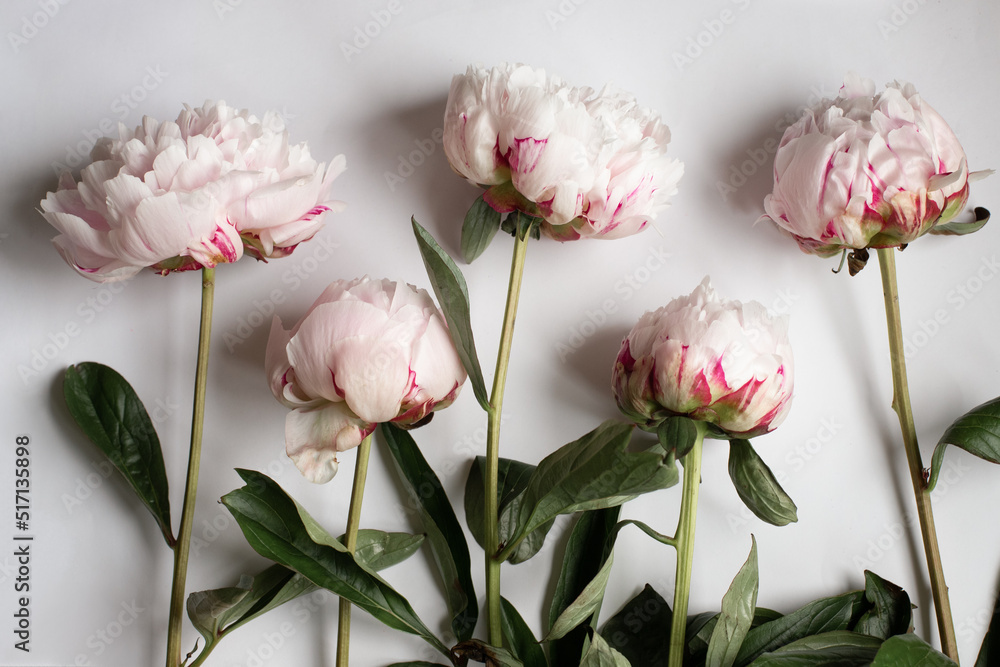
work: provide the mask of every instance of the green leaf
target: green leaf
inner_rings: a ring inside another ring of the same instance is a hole
[[[728,470],[733,483],[740,497],[748,508],[759,518],[772,525],[781,526],[797,521],[796,507],[794,503],[781,487],[768,467],[754,450],[749,441],[734,439],[730,441],[730,449]]]
[[[805,637],[837,630],[848,630],[851,624],[854,607],[861,599],[863,594],[860,590],[842,595],[816,600],[807,604],[791,613],[755,627],[747,633],[736,659],[736,665],[748,665],[761,654],[772,651]]]
[[[703,664],[713,632],[721,616],[721,613],[706,612],[687,617],[686,634],[685,640],[688,656],[694,659],[693,664]],[[765,608],[757,607],[754,612],[754,616],[751,626],[751,630],[782,617],[781,613]]]
[[[756,544],[752,536],[752,546],[748,558],[737,574],[722,601],[722,611],[711,636],[706,657],[706,667],[731,667],[734,663],[744,639],[749,631],[753,620],[759,583]]]
[[[175,543],[171,527],[168,484],[160,443],[149,415],[133,389],[123,377],[108,366],[93,362],[86,362],[67,368],[64,380],[64,395],[70,413],[85,434],[101,450],[124,477],[155,518],[168,545]]]
[[[976,217],[974,221],[968,222],[952,222],[932,227],[929,233],[939,235],[966,235],[977,231],[984,227],[990,218],[990,214],[988,210],[982,207],[975,207],[974,212]]]
[[[207,650],[224,635],[272,609],[300,596],[317,590],[317,586],[301,575],[281,565],[274,565],[255,576],[243,575],[236,587],[195,592],[189,595],[187,601],[187,611],[191,622],[207,642],[203,650]]]
[[[666,452],[674,452],[676,459],[681,460],[693,447],[697,439],[698,429],[695,420],[681,416],[674,416],[664,419],[657,428],[657,436],[660,444]]]
[[[613,561],[613,553],[611,553],[597,574],[585,587],[574,601],[561,612],[552,625],[542,641],[549,642],[563,637],[589,618],[595,618],[603,600]]]
[[[272,480],[262,473],[246,470],[236,470],[247,485],[223,496],[222,502],[233,515],[251,546],[261,555],[301,574],[317,585],[333,592],[392,628],[419,636],[447,656],[448,648],[428,629],[415,613],[408,601],[371,570],[356,561],[346,549],[334,539],[317,541],[310,535],[309,524],[319,525]]]
[[[852,631],[885,640],[892,636],[907,633],[910,629],[912,622],[912,606],[908,595],[902,588],[866,570],[865,575],[866,580],[865,599],[872,607],[862,615]]]
[[[882,643],[881,639],[846,631],[835,631],[807,637],[794,642],[772,652],[764,654],[751,663],[752,667],[866,667],[870,665]]]
[[[536,240],[540,238],[540,226],[544,219],[519,210],[511,213],[504,219],[501,225],[501,229],[505,232],[524,240],[529,236]]]
[[[522,662],[515,657],[511,652],[505,649],[494,647],[480,640],[469,640],[457,644],[452,650],[452,655],[456,665],[465,665],[468,660],[483,663],[490,667],[524,667]]]
[[[580,664],[580,667],[631,667],[630,662],[620,653],[608,645],[608,644],[600,635],[594,632],[589,647]]]
[[[482,408],[488,412],[490,410],[489,399],[477,354],[471,325],[469,296],[464,276],[449,255],[441,248],[430,234],[411,217],[412,225],[427,273],[449,328],[449,333],[456,347],[460,359],[467,373],[475,395]]]
[[[442,578],[449,609],[452,615],[451,628],[460,642],[471,637],[478,619],[478,606],[471,573],[471,559],[465,535],[448,498],[437,476],[426,461],[409,432],[390,424],[380,424],[379,431],[395,462],[397,471],[410,497],[418,507],[433,559]]]
[[[525,667],[547,667],[548,663],[542,648],[527,625],[512,604],[501,596],[501,624],[503,637],[513,656],[521,661]]]
[[[675,465],[656,452],[628,452],[627,448],[634,429],[633,425],[609,420],[583,437],[560,448],[542,460],[530,478],[521,498],[516,529],[510,542],[515,545],[523,538],[560,514],[617,506],[641,494],[669,487],[677,483],[679,476]]]
[[[618,532],[625,527],[631,525],[638,527],[641,531],[654,540],[662,544],[670,546],[675,546],[676,542],[676,538],[665,535],[653,529],[642,521],[634,520],[624,520],[616,524],[613,533],[615,539]]]
[[[424,661],[411,661],[409,662],[394,663],[388,667],[447,667],[438,663],[432,663]]]
[[[948,445],[954,445],[992,463],[1000,463],[1000,396],[974,408],[950,425],[942,436],[933,453],[931,474],[928,484],[928,489],[933,490],[941,471],[944,455]]]
[[[614,544],[611,540],[620,511],[619,507],[583,512],[570,533],[548,615],[548,624],[551,629],[567,609],[580,597],[595,578],[599,576],[610,556]],[[550,661],[553,667],[578,667],[588,635],[588,627],[596,624],[600,601],[591,612],[591,621],[587,626],[579,627],[549,644]]]
[[[359,529],[357,535],[355,549],[355,559],[374,571],[380,571],[402,562],[414,554],[424,542],[426,536],[419,534],[415,535],[407,533],[397,532],[390,533],[378,530],[366,529]],[[337,540],[342,544],[346,544],[345,534]]]
[[[481,195],[472,205],[465,216],[461,234],[461,250],[464,260],[468,263],[472,263],[491,243],[501,225],[501,213],[490,206]]]
[[[508,544],[516,527],[520,504],[518,499],[526,487],[528,480],[537,467],[509,459],[500,458],[498,462],[498,522],[499,544]],[[478,455],[470,469],[466,484],[464,501],[467,525],[479,545],[485,550],[484,527],[485,501],[485,478],[486,458]],[[507,561],[513,564],[517,564],[528,560],[540,550],[554,522],[550,521],[537,529],[523,539]]]
[[[1000,654],[1000,597],[998,597],[995,604],[989,627],[985,636],[974,667],[991,667],[991,657],[995,662]]]
[[[602,628],[601,635],[606,638],[610,647],[618,651],[633,665],[658,665],[667,663],[669,652],[672,615],[668,602],[657,593],[650,585],[646,584],[642,591],[623,606]]]
[[[872,663],[872,667],[957,667],[957,663],[932,647],[915,634],[901,634],[888,638],[879,649]]]

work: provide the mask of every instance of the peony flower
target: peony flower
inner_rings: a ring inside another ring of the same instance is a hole
[[[877,95],[872,81],[849,73],[837,99],[826,100],[785,131],[774,160],[774,191],[764,199],[765,218],[770,220],[794,237],[803,251],[827,257],[846,249],[883,248],[904,245],[954,218],[967,202],[969,175],[965,153],[951,129],[934,109],[924,102],[910,83],[893,83]]]
[[[147,266],[163,274],[237,261],[246,252],[259,259],[286,256],[301,242],[312,238],[322,226],[325,212],[341,205],[328,199],[332,182],[345,168],[345,157],[337,156],[328,167],[313,160],[305,143],[289,146],[285,127],[279,115],[269,111],[262,120],[220,102],[193,109],[186,107],[174,122],[161,122],[146,116],[134,131],[119,124],[119,139],[101,138],[91,153],[92,163],[83,170],[78,184],[68,172],[61,175],[57,191],[49,193],[40,205],[44,216],[60,233],[53,241],[63,258],[81,274],[99,283],[127,279]]]
[[[682,415],[714,425],[710,433],[725,437],[748,438],[771,431],[781,423],[789,410],[793,384],[792,352],[787,339],[788,317],[771,318],[761,303],[719,300],[706,277],[690,296],[675,299],[664,307],[644,314],[623,342],[613,371],[613,390],[620,410],[643,429],[654,430],[668,416]]]
[[[277,316],[273,320],[265,362],[272,392],[279,401],[293,410],[286,419],[286,452],[306,478],[319,484],[331,480],[338,470],[337,453],[355,447],[382,422],[392,422],[403,427],[417,425],[429,417],[431,412],[453,403],[466,377],[442,315],[427,292],[402,283],[364,278],[359,280],[333,282],[292,329],[286,332]]]
[[[683,172],[683,164],[665,155],[671,134],[655,112],[639,106],[632,96],[607,88],[598,94],[589,88],[572,88],[541,70],[522,65],[504,64],[489,70],[470,66],[465,74],[454,76],[445,112],[443,146],[453,170],[474,184],[487,188],[486,201],[497,210],[505,213],[517,209],[544,219],[543,229],[547,235],[558,240],[623,237],[641,231],[668,203]]]

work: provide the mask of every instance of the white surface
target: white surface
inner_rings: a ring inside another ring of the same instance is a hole
[[[989,1],[804,2],[743,0],[684,3],[573,1],[474,3],[445,0],[409,3],[349,59],[342,50],[387,4],[209,0],[162,3],[67,2],[15,51],[9,38],[53,1],[11,0],[0,8],[4,166],[0,181],[2,310],[5,314],[0,462],[0,665],[158,665],[163,660],[171,558],[152,522],[121,481],[95,473],[100,456],[72,425],[60,400],[62,370],[74,361],[101,360],[127,376],[158,420],[177,518],[182,496],[198,312],[198,275],[141,275],[120,289],[90,283],[69,270],[48,242],[55,233],[34,209],[56,182],[54,167],[108,119],[136,125],[143,114],[172,119],[183,104],[219,98],[257,113],[277,109],[288,119],[292,141],[308,141],[318,160],[346,153],[349,167],[333,189],[350,207],[290,258],[262,265],[247,259],[218,271],[206,434],[189,591],[225,586],[263,565],[216,499],[240,484],[233,467],[267,470],[335,534],[344,527],[354,458],[348,453],[334,482],[318,488],[304,481],[283,456],[283,409],[270,395],[262,374],[266,325],[232,348],[225,342],[277,290],[279,315],[296,319],[330,280],[371,274],[429,286],[407,222],[413,213],[456,255],[461,217],[477,193],[450,172],[439,146],[392,192],[385,179],[439,128],[450,78],[472,62],[521,61],[546,68],[578,86],[614,82],[660,112],[674,133],[671,150],[687,167],[672,207],[643,235],[613,242],[535,243],[530,247],[506,400],[502,455],[532,462],[617,413],[609,391],[610,368],[621,338],[642,313],[690,290],[708,273],[720,294],[789,311],[796,359],[796,399],[788,421],[756,446],[799,506],[799,523],[779,530],[747,515],[727,478],[725,446],[706,447],[691,611],[714,609],[757,536],[761,571],[759,604],[786,612],[814,598],[862,586],[864,566],[905,587],[915,601],[918,632],[936,637],[918,532],[907,520],[913,506],[894,414],[877,262],[853,280],[755,220],[770,186],[770,157],[725,201],[716,188],[773,139],[802,104],[833,93],[851,68],[882,83],[896,78],[912,81],[962,139],[973,170],[1000,166],[999,5]],[[926,462],[940,433],[957,415],[1000,392],[998,221],[971,238],[922,238],[899,257],[903,327],[918,351],[908,359],[914,408]],[[1000,470],[954,450],[934,504],[962,656],[972,663],[992,609],[1000,555],[995,509],[1000,501]],[[337,604],[328,594],[311,607],[295,602],[235,632],[212,656],[209,665],[333,665]],[[19,433],[32,440],[32,652],[13,650],[13,443]],[[468,459],[484,450],[485,418],[467,387],[458,402],[416,435],[459,511]],[[509,265],[511,240],[500,238],[467,272],[479,353],[491,377]],[[666,597],[672,595],[673,552],[630,530],[620,538],[604,619],[649,581]],[[566,531],[555,530],[536,559],[504,570],[504,591],[539,632]],[[367,666],[435,657],[423,643],[355,613],[352,663]],[[385,574],[436,631],[447,625],[441,592],[423,552]],[[376,447],[363,516],[365,527],[414,529],[381,451]],[[681,490],[677,487],[628,504],[625,513],[672,533]],[[1000,176],[973,185],[970,204],[1000,209]],[[593,334],[562,361],[557,351],[583,329]],[[38,375],[23,381],[17,369],[48,351]],[[681,68],[674,58],[700,39],[706,47]],[[651,272],[644,268],[655,248],[671,254],[669,262]],[[592,328],[586,324],[609,298],[615,310]],[[47,346],[72,324],[80,330],[59,349]],[[473,545],[474,575],[482,599],[481,550]],[[198,634],[187,624],[183,645],[190,650]]]

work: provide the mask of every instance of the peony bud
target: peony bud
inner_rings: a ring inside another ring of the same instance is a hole
[[[664,307],[644,314],[623,342],[613,371],[613,389],[618,406],[625,415],[643,428],[653,431],[666,417],[682,415],[714,425],[725,437],[748,438],[771,431],[783,421],[790,407],[793,382],[793,367],[791,349],[787,340],[788,317],[771,318],[763,306],[756,302],[723,301],[718,298],[706,277],[690,296],[675,299]]]
[[[312,238],[321,227],[326,212],[342,205],[328,200],[332,182],[345,168],[344,156],[337,156],[328,167],[313,160],[305,143],[289,147],[285,127],[278,114],[267,113],[262,120],[220,102],[195,109],[185,108],[174,122],[160,122],[146,116],[134,132],[119,124],[119,139],[99,139],[92,152],[92,164],[83,169],[79,184],[67,173],[62,174],[57,191],[49,193],[40,205],[44,216],[60,233],[53,241],[63,258],[82,275],[100,283],[127,279],[147,266],[163,274],[235,262],[246,252],[259,259],[289,255],[299,243]]]
[[[427,292],[405,284],[365,278],[352,281],[338,281],[331,284],[290,332],[274,317],[265,362],[271,388],[276,398],[292,410],[286,421],[286,452],[309,481],[324,483],[333,478],[337,470],[337,452],[355,447],[382,422],[392,422],[404,427],[419,424],[433,411],[452,404],[466,378],[443,317]]]

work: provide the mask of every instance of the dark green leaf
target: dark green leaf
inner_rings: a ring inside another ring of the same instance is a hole
[[[596,617],[602,603],[613,563],[613,552],[608,557],[599,571],[572,603],[562,611],[553,623],[542,642],[550,642],[563,637],[588,619]]]
[[[633,425],[609,420],[581,438],[558,449],[540,462],[521,497],[517,523],[518,528],[511,539],[514,546],[523,538],[560,514],[616,506],[644,493],[669,487],[677,483],[679,476],[675,465],[667,463],[662,455],[652,452],[628,452],[627,448],[633,431]]]
[[[686,627],[686,644],[688,658],[692,659],[690,664],[702,665],[713,633],[721,614],[710,612],[705,612],[688,617]],[[754,612],[754,616],[751,626],[751,630],[782,617],[781,613],[765,608],[757,607]],[[685,664],[690,663],[687,658]]]
[[[957,663],[932,647],[915,634],[901,634],[888,638],[879,649],[872,663],[872,667],[957,667]]]
[[[461,234],[461,251],[464,259],[468,264],[475,260],[489,245],[500,228],[501,220],[501,213],[490,206],[481,195],[472,205],[465,216]]]
[[[586,653],[583,657],[579,667],[631,667],[630,663],[621,653],[610,647],[606,641],[598,634],[594,631],[590,644]]]
[[[605,509],[585,512],[580,516],[570,534],[548,615],[549,628],[553,627],[565,610],[571,606],[600,572],[609,558],[613,544],[609,538],[613,535],[620,510],[619,506]],[[583,653],[589,627],[595,624],[599,610],[599,606],[592,614],[590,623],[576,629],[565,636],[549,644],[550,661],[553,667],[577,667]]]
[[[168,545],[174,545],[170,516],[168,484],[161,448],[156,432],[145,408],[133,389],[123,377],[111,368],[95,362],[86,362],[68,368],[65,373],[64,394],[69,411],[88,438],[94,442],[124,477],[155,518]]]
[[[477,600],[471,574],[471,559],[465,535],[446,494],[437,476],[427,463],[409,432],[389,424],[381,424],[379,431],[393,458],[398,473],[412,501],[419,510],[428,544],[442,579],[452,619],[452,629],[459,641],[471,638],[478,618]]]
[[[933,490],[941,470],[945,451],[948,445],[954,445],[992,463],[1000,463],[1000,396],[976,407],[955,421],[945,432],[935,448],[933,455],[931,475],[928,484],[928,489]]]
[[[885,640],[894,635],[904,634],[910,630],[912,619],[912,609],[909,597],[902,588],[866,570],[865,575],[866,580],[865,599],[872,607],[862,615],[855,626],[851,629],[855,632]]]
[[[974,221],[968,222],[952,222],[934,226],[930,231],[931,234],[944,235],[964,235],[975,232],[984,227],[990,218],[990,214],[988,210],[982,207],[975,207],[974,212],[976,217]]]
[[[501,596],[501,622],[503,637],[513,656],[523,662],[525,667],[547,667],[548,663],[542,648],[527,625],[512,604]]]
[[[664,419],[657,428],[657,436],[660,444],[666,452],[674,452],[676,460],[681,460],[693,447],[698,437],[698,428],[694,420],[681,416],[674,416]]]
[[[432,663],[424,661],[413,661],[409,662],[394,663],[388,667],[446,667],[438,663]]]
[[[666,664],[668,660],[672,614],[668,602],[657,593],[650,585],[646,584],[643,590],[623,606],[602,628],[601,635],[606,638],[609,646],[621,653],[632,665],[657,665]]]
[[[737,666],[749,664],[761,654],[772,651],[805,637],[837,630],[845,630],[849,629],[855,604],[860,600],[863,594],[859,590],[845,595],[821,599],[811,602],[791,613],[751,629],[744,640],[736,659]]]
[[[782,526],[797,521],[796,508],[794,503],[781,487],[768,467],[754,450],[749,441],[734,439],[730,441],[729,474],[740,497],[749,509],[762,520],[777,526]]]
[[[489,411],[489,400],[481,368],[476,351],[470,316],[470,303],[465,279],[458,267],[447,253],[441,248],[430,234],[412,218],[411,222],[428,276],[448,325],[450,335],[456,347],[460,359],[469,377],[475,396],[484,410]]]
[[[525,488],[535,466],[504,458],[498,460],[498,502],[499,518],[498,522],[499,544],[508,544],[516,527],[520,504],[515,501]],[[484,527],[485,497],[484,480],[485,476],[486,458],[478,455],[470,469],[466,484],[464,500],[467,524],[478,544],[485,550]],[[553,522],[549,521],[522,540],[508,560],[513,564],[524,562],[536,554],[541,548]]]
[[[772,652],[764,654],[751,663],[752,667],[867,667],[872,661],[882,643],[881,639],[846,631],[836,631],[810,636],[794,642]]]
[[[453,661],[459,665],[464,665],[470,660],[484,664],[488,667],[524,667],[522,662],[515,657],[511,652],[505,649],[494,647],[480,640],[469,640],[457,644],[452,650]]]
[[[244,575],[236,587],[211,590],[192,593],[187,600],[187,611],[192,623],[206,640],[205,650],[209,649],[220,637],[268,611],[302,595],[310,593],[317,589],[316,585],[301,575],[281,565],[273,565],[254,577]]]
[[[236,519],[248,542],[259,554],[301,574],[317,585],[333,592],[392,628],[420,636],[447,656],[449,650],[427,628],[415,613],[407,600],[373,572],[357,562],[342,545],[319,528],[317,523],[272,480],[263,474],[246,470],[237,470],[246,485],[223,496],[222,501]]]
[[[737,574],[723,598],[721,615],[713,631],[706,657],[706,667],[731,667],[734,663],[744,639],[749,631],[753,620],[759,583],[756,544],[752,536],[752,546],[748,558]]]
[[[514,211],[507,216],[501,225],[501,229],[506,232],[523,240],[530,236],[536,240],[540,238],[540,226],[544,219],[531,215],[522,211]]]
[[[416,552],[424,542],[425,536],[399,532],[390,533],[378,530],[366,529],[360,529],[357,535],[355,549],[355,559],[374,571],[380,571],[404,561]],[[343,534],[339,539],[342,545],[347,543]]]
[[[985,636],[974,667],[990,667],[991,663],[991,658],[995,663],[1000,657],[1000,597],[998,597],[995,604],[989,627]]]

